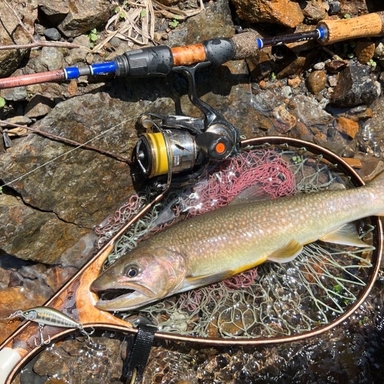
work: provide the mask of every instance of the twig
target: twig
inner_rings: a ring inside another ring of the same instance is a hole
[[[81,47],[91,52],[91,50],[90,50],[84,46],[78,44],[66,42],[57,42],[39,41],[35,41],[32,43],[25,44],[5,45],[0,45],[0,50],[24,49],[27,49],[41,47],[55,47],[74,48],[81,48]]]
[[[131,163],[131,160],[102,149],[91,146],[87,144],[83,144],[70,139],[59,136],[37,129],[22,125],[18,124],[10,123],[4,120],[0,120],[0,125],[10,126],[15,127],[25,128],[32,132],[40,135],[47,138],[67,144],[74,146],[80,147],[97,152],[115,159],[116,160],[129,164]]]

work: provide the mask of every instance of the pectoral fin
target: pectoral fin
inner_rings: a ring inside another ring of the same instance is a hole
[[[260,184],[255,184],[255,185],[248,187],[235,197],[229,204],[231,205],[235,205],[239,204],[248,203],[251,201],[259,201],[272,200],[273,196],[265,191],[262,185]]]
[[[326,242],[339,244],[351,246],[364,247],[369,247],[369,245],[364,242],[359,238],[355,223],[346,224],[336,231],[330,233],[320,238],[320,240]]]
[[[303,245],[299,243],[295,240],[292,240],[283,247],[277,250],[268,256],[267,260],[279,263],[284,263],[289,262],[293,260],[302,252],[303,246]]]

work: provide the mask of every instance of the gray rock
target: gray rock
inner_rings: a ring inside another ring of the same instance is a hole
[[[368,66],[352,63],[340,72],[337,84],[334,89],[331,99],[331,104],[340,107],[354,107],[363,104],[369,105],[378,98],[377,89],[369,74],[369,70]]]
[[[59,31],[55,28],[48,28],[44,30],[44,35],[50,40],[58,41],[61,39],[61,35]]]
[[[53,70],[62,69],[63,67],[63,55],[60,49],[55,47],[43,47],[41,52],[40,59],[41,63],[49,70]]]
[[[5,100],[10,101],[17,101],[26,99],[27,95],[27,92],[25,87],[15,87],[17,88],[13,88],[1,90],[0,94]]]
[[[105,24],[112,13],[115,6],[108,0],[98,0],[100,1],[89,0],[77,1],[69,0],[69,11],[63,21],[58,25],[58,29],[67,37],[75,37],[88,32],[93,29]]]
[[[333,117],[329,114],[323,110],[322,106],[313,98],[303,95],[298,95],[291,99],[289,105],[292,114],[302,121],[305,125],[309,126],[326,125],[332,121]]]

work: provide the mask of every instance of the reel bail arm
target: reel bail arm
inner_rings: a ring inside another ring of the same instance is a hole
[[[147,132],[142,134],[137,142],[134,154],[134,159],[137,163],[140,171],[148,178],[168,176],[165,185],[160,183],[162,189],[169,187],[173,175],[177,174],[176,182],[183,182],[195,177],[202,171],[209,160],[222,160],[239,152],[240,142],[238,130],[221,115],[205,102],[198,98],[196,88],[195,74],[197,70],[211,64],[206,61],[190,66],[177,66],[172,70],[185,76],[188,84],[188,94],[190,101],[203,113],[203,118],[196,118],[180,115],[169,115],[165,117],[152,114],[142,117],[141,122]],[[161,121],[158,124],[157,119]]]

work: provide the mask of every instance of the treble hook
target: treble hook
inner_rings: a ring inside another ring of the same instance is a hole
[[[40,343],[38,345],[38,338],[35,338],[34,343],[36,347],[40,347],[41,346],[50,344],[51,340],[49,334],[47,340],[44,340],[43,330],[44,326],[44,324],[38,324],[39,334],[40,339]]]

